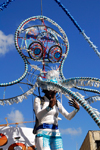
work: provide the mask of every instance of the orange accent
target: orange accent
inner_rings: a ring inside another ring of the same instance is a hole
[[[14,150],[14,147],[19,146],[23,147],[22,148],[22,150],[26,150],[26,148],[25,144],[19,143],[15,143],[11,145],[10,145],[8,149],[9,150]]]
[[[27,150],[35,150],[35,146],[34,145],[29,147],[28,146]]]
[[[1,138],[0,139],[0,146],[1,146],[5,145],[8,141],[6,136],[4,134],[0,133]]]

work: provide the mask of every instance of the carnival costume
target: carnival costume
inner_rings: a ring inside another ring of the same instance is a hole
[[[57,101],[57,107],[56,105],[52,108],[48,107],[49,105],[49,100],[45,95],[44,98],[44,103],[41,109],[41,101],[39,97],[36,97],[34,101],[34,108],[36,116],[39,122],[39,126],[37,128],[36,140],[36,144],[37,150],[63,150],[63,147],[61,135],[58,128],[58,119],[59,111],[67,120],[71,120],[74,117],[77,112],[77,110],[75,109],[70,113],[69,114],[58,100]]]
[[[22,99],[27,99],[28,95],[32,95],[30,94],[36,95],[36,89],[39,87],[46,90],[54,90],[58,92],[59,93],[63,94],[69,99],[75,99],[88,113],[99,127],[100,127],[100,113],[97,109],[92,107],[90,104],[96,101],[100,101],[100,90],[96,90],[96,88],[100,87],[100,80],[99,78],[91,77],[75,77],[67,79],[65,77],[63,73],[63,68],[64,62],[67,57],[69,50],[69,44],[67,36],[65,32],[56,22],[49,18],[41,14],[40,16],[35,16],[28,18],[21,23],[18,27],[15,33],[15,46],[25,65],[25,69],[22,75],[16,79],[12,81],[8,82],[0,83],[0,87],[5,89],[4,90],[3,99],[0,99],[0,105],[10,104],[21,102],[24,100]],[[84,30],[82,30],[73,17],[65,7],[60,1],[61,0],[55,0],[71,20],[89,44],[94,50],[99,57],[100,57],[100,52],[98,51],[96,46],[91,42],[89,37],[84,33]],[[8,88],[13,85],[18,85],[18,87],[22,90],[22,94],[17,95],[9,98],[5,98],[8,96],[5,96],[6,90]],[[15,0],[5,0],[7,1],[0,5],[0,11],[1,11],[5,8],[7,8],[7,6],[10,2]],[[93,94],[89,98],[87,94],[84,97],[83,93],[76,91],[82,91],[89,92]],[[54,70],[59,72],[58,76],[54,75],[53,76],[52,66]],[[46,75],[48,74],[48,70],[52,72],[52,77],[51,75],[47,77]],[[24,92],[23,87],[25,87],[25,91]],[[88,86],[89,87],[87,89],[86,86]],[[53,111],[51,110],[48,109],[49,111]],[[27,88],[28,86],[28,90],[26,90]],[[89,88],[90,85],[91,88]],[[26,85],[27,87],[24,86]]]

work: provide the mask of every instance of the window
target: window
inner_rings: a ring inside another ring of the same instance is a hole
[[[100,150],[100,140],[96,140],[95,142],[97,147],[97,150]]]

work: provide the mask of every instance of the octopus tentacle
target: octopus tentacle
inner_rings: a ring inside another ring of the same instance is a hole
[[[55,91],[56,89],[58,92],[62,92],[64,95],[67,94],[73,98],[86,110],[96,123],[100,128],[100,119],[96,112],[95,111],[87,102],[88,101],[86,101],[75,94],[75,92],[73,92],[69,89],[60,84],[52,82],[44,81],[38,79],[39,83],[38,81],[39,85],[40,87],[41,85],[41,89],[43,87],[44,89],[44,85],[48,85],[47,86],[49,85],[49,88],[51,85],[51,90],[53,87]]]
[[[70,78],[62,81],[62,85],[63,84],[70,87],[71,85],[71,87],[78,86],[92,86],[99,87],[100,85],[100,79],[99,78],[87,77],[76,77],[74,78]]]
[[[86,92],[91,92],[95,93],[100,94],[100,91],[93,89],[86,88],[78,87],[74,86],[76,87],[73,87],[79,90],[88,91]]]

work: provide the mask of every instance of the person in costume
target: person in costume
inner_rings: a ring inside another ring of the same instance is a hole
[[[38,126],[36,128],[36,137],[35,142],[37,150],[63,150],[63,145],[61,135],[58,128],[58,124],[59,116],[58,118],[59,112],[68,120],[71,120],[76,114],[80,108],[77,102],[73,99],[69,100],[69,105],[74,107],[75,109],[70,113],[67,112],[67,111],[62,105],[56,98],[56,95],[57,91],[53,90],[44,89],[42,90],[45,94],[42,99],[40,97],[36,97],[34,101],[34,109],[36,117],[38,121]]]

